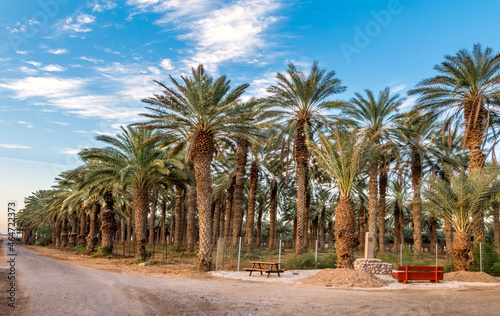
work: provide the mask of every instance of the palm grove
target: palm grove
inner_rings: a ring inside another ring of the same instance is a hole
[[[340,95],[346,88],[334,72],[321,69],[316,61],[307,73],[290,64],[285,72],[276,74],[276,84],[268,87],[268,98],[241,100],[249,85],[245,84],[233,88],[225,76],[214,78],[207,74],[201,65],[179,79],[171,77],[168,84],[156,82],[164,91],[142,101],[147,105],[139,123],[123,128],[119,135],[96,137],[105,147],[84,149],[79,154],[84,163],[81,167],[61,173],[51,190],[40,190],[27,197],[17,223],[25,242],[51,243],[57,246],[85,245],[91,253],[99,244],[111,251],[115,242],[133,238],[136,245],[136,256],[141,260],[148,259],[147,244],[171,238],[176,248],[186,247],[191,253],[197,248],[199,269],[207,271],[212,269],[212,250],[219,236],[234,244],[244,235],[246,251],[251,254],[254,247],[276,247],[276,240],[286,232],[291,235],[297,255],[302,255],[317,238],[321,248],[334,247],[337,254],[337,267],[353,268],[354,250],[363,248],[365,231],[377,235],[377,249],[383,253],[390,244],[395,252],[405,243],[412,243],[414,254],[422,254],[423,227],[428,227],[432,252],[436,244],[438,226],[444,227],[447,254],[454,258],[456,270],[467,270],[471,262],[471,245],[485,239],[485,224],[493,220],[494,241],[500,247],[500,184],[494,151],[500,101],[500,54],[476,44],[472,50],[461,50],[434,67],[437,76],[422,81],[408,94],[418,96],[416,104],[408,113],[400,110],[406,98],[390,92],[389,87],[377,94],[369,90],[359,93],[349,100],[341,100]],[[491,162],[486,159],[491,152]]]

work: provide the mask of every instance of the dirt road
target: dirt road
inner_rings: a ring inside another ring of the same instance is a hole
[[[130,275],[82,267],[38,255],[18,245],[18,263],[16,267],[21,285],[19,302],[21,308],[16,315],[338,315],[497,315],[500,308],[498,298],[500,288],[437,291],[433,290],[419,291],[410,290],[398,291],[350,291],[295,284],[261,283],[221,279],[210,279],[202,280],[168,276],[164,277]]]

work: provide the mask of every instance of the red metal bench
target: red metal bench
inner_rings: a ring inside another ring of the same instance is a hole
[[[402,266],[398,268],[398,271],[392,273],[393,278],[398,280],[399,283],[403,283],[407,284],[409,280],[410,281],[428,281],[436,283],[439,283],[440,280],[443,280],[444,274],[444,267],[420,267]]]

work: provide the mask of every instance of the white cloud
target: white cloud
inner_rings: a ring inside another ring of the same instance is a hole
[[[52,121],[47,121],[50,123],[63,126],[67,126],[70,124],[66,122]]]
[[[156,23],[163,25],[175,24],[176,28],[188,31],[179,38],[191,41],[194,45],[193,55],[185,59],[184,63],[190,66],[195,66],[200,63],[206,65],[207,69],[216,70],[219,64],[226,61],[243,62],[256,62],[257,52],[270,46],[266,38],[266,32],[271,25],[277,21],[277,17],[271,15],[282,5],[279,0],[239,0],[226,5],[221,8],[219,2],[203,0],[188,0],[184,1],[176,0],[128,0],[127,3],[141,11],[162,13],[164,15]],[[220,6],[215,8],[216,4]]]
[[[32,147],[23,145],[17,144],[0,144],[0,148],[17,149],[29,149]]]
[[[161,72],[158,68],[154,67],[148,67],[148,68],[153,74],[157,75],[161,74]]]
[[[41,68],[40,69],[45,71],[54,72],[62,72],[67,70],[67,68],[56,64],[52,64]]]
[[[56,28],[61,32],[72,32],[83,33],[92,31],[92,29],[87,26],[95,21],[95,16],[81,13],[76,16],[77,17],[73,16],[69,17],[64,20],[60,21],[56,24]]]
[[[402,104],[400,108],[400,110],[406,109],[408,108],[412,108],[415,104],[416,100],[417,102],[418,97],[413,96],[406,98],[406,99]]]
[[[24,55],[26,55],[30,52],[26,51],[16,51],[17,54]]]
[[[26,61],[26,63],[30,64],[36,67],[40,67],[41,65],[41,63],[40,62],[30,61]]]
[[[65,154],[75,155],[79,153],[82,150],[80,149],[64,148],[62,148],[58,150],[58,153]]]
[[[89,8],[90,6],[94,12],[105,12],[103,11],[114,9],[117,5],[114,1],[108,0],[103,0],[101,1],[95,0],[88,4]]]
[[[117,55],[121,53],[117,51],[114,51],[110,48],[105,48],[104,51],[111,54],[117,54]]]
[[[268,96],[267,89],[270,86],[276,84],[277,81],[276,76],[276,72],[269,71],[263,74],[256,79],[251,82],[246,94],[242,98],[243,101],[246,101],[252,97],[260,98]]]
[[[58,55],[67,54],[68,52],[68,50],[66,49],[51,49],[47,51],[49,53]]]
[[[101,59],[96,59],[83,56],[79,58],[79,59],[91,62],[97,64],[97,63],[101,63],[104,61]]]
[[[38,73],[38,70],[32,68],[24,67],[26,66],[21,66],[19,69],[20,71],[29,75],[34,75]]]
[[[59,98],[67,97],[76,93],[84,86],[84,80],[76,79],[62,79],[54,77],[27,77],[22,79],[12,80],[6,81],[9,83],[0,83],[0,88],[14,92],[16,99],[24,99],[32,97]]]
[[[30,128],[34,128],[33,127],[31,124],[31,123],[25,121],[21,121],[21,120],[16,123],[23,125],[26,125],[26,127]]]
[[[171,60],[169,59],[163,59],[160,64],[160,66],[164,69],[168,71],[173,70],[174,68],[171,63]]]

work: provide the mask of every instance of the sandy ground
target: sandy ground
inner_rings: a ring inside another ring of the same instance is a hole
[[[222,277],[223,272],[216,272],[204,277],[179,274],[142,275],[121,273],[84,267],[74,262],[65,262],[39,255],[26,248],[18,246],[19,259],[18,268],[21,285],[23,312],[15,315],[237,315],[441,315],[496,315],[500,307],[498,296],[500,287],[496,286],[453,287],[441,288],[427,285],[412,285],[392,291],[382,290],[347,290],[300,284],[297,280],[314,271],[299,271],[299,276],[290,271],[285,272],[282,279],[273,274],[269,279],[252,274],[252,281]],[[150,266],[141,268],[145,272],[152,268],[165,268],[165,266]],[[244,278],[244,272],[238,272],[238,277]],[[414,290],[420,287],[425,288],[424,292]]]

